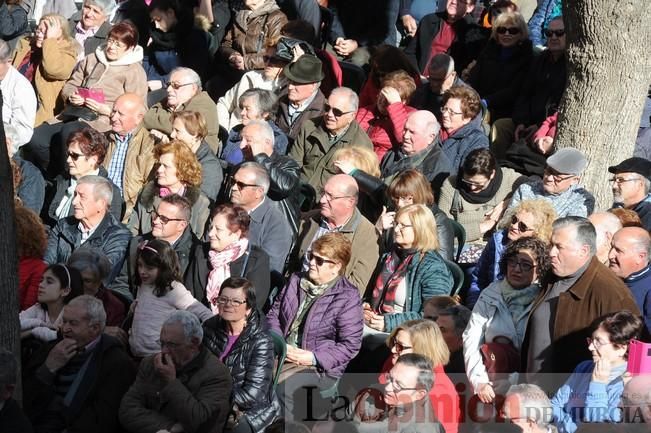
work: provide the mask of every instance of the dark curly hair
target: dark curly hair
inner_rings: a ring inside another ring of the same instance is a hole
[[[16,233],[16,238],[17,254],[19,258],[29,257],[36,258],[43,258],[47,247],[47,232],[38,214],[30,209],[23,206],[16,206],[15,211]]]
[[[67,140],[67,146],[69,147],[72,143],[76,143],[85,157],[97,156],[97,166],[102,165],[106,156],[108,145],[108,140],[105,135],[90,127],[88,128],[82,128],[82,129],[72,133]]]
[[[627,310],[607,314],[595,320],[592,325],[591,329],[591,333],[601,327],[608,335],[610,342],[614,345],[627,348],[631,340],[635,339],[639,339],[642,334],[645,325],[640,317]],[[629,355],[627,351],[625,358]]]
[[[548,253],[548,247],[545,242],[534,236],[535,237],[523,237],[510,243],[507,247],[505,252],[501,257],[499,265],[501,274],[506,276],[507,261],[511,258],[515,257],[518,253],[524,250],[530,251],[534,256],[537,273],[540,279],[546,275],[550,268],[550,259]]]
[[[163,296],[172,290],[171,282],[176,281],[181,281],[180,271],[180,267],[177,254],[168,242],[163,240],[154,239],[154,240],[144,242],[138,246],[137,261],[140,260],[148,267],[154,267],[158,269],[158,274],[155,282],[154,295],[158,297]],[[142,282],[138,271],[136,272],[134,281],[137,286],[141,286]]]

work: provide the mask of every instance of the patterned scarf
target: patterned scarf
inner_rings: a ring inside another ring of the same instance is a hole
[[[161,187],[163,186],[159,187],[159,196],[162,198],[173,194],[171,190],[167,187]],[[184,196],[185,194],[185,186],[183,186],[176,194],[180,196]]]
[[[230,263],[236,260],[244,254],[248,248],[248,239],[243,238],[220,252],[210,250],[209,255],[210,263],[213,269],[209,274],[206,289],[206,296],[210,303],[211,308],[214,314],[218,314],[219,312],[217,301],[222,283],[230,277]]]
[[[396,296],[396,292],[399,284],[405,277],[407,268],[416,253],[416,249],[402,249],[396,246],[391,253],[387,254],[383,267],[376,279],[373,291],[372,305],[377,314],[393,313]]]

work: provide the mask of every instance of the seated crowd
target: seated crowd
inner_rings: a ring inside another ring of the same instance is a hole
[[[0,347],[0,432],[73,433],[216,433],[385,431],[462,433],[478,431],[587,432],[600,426],[651,423],[651,378],[637,355],[651,332],[651,160],[629,157],[607,168],[613,205],[602,210],[581,181],[590,159],[576,148],[555,148],[557,109],[566,86],[566,39],[560,2],[542,2],[529,21],[511,0],[488,2],[443,0],[438,11],[418,1],[398,0],[388,19],[363,2],[296,0],[199,0],[191,4],[173,0],[84,0],[78,11],[73,1],[12,0],[0,4],[0,75],[3,128],[14,181],[21,361]],[[22,370],[22,407],[12,398]]]

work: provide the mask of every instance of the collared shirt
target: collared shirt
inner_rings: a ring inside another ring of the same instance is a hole
[[[99,27],[92,27],[88,29],[84,29],[80,20],[75,27],[75,40],[83,47],[86,39],[94,36],[97,31],[98,31]]]
[[[329,233],[341,232],[343,229],[353,216],[353,214],[347,221],[340,225],[332,227],[329,223],[325,218],[321,218],[318,230],[316,232],[304,256],[303,255],[302,270],[306,272],[309,268],[309,263],[308,256],[312,249],[311,246],[313,242],[321,237],[326,234]]]
[[[312,102],[318,93],[318,89],[311,96],[298,106],[296,106],[289,101],[288,108],[288,121],[289,125],[293,125],[293,124],[300,115]]]
[[[133,133],[128,133],[123,137],[114,133],[116,148],[113,154],[107,170],[108,172],[108,177],[119,189],[123,194],[123,183],[125,163],[128,149],[128,145],[132,137]]]
[[[265,199],[264,195],[262,199],[254,208],[247,212],[250,215],[256,210],[264,203]]]
[[[330,146],[338,142],[346,133],[350,127],[352,123],[351,121],[351,124],[350,124],[337,134],[333,134],[329,131],[326,130],[328,137]]]
[[[81,221],[78,224],[78,228],[81,233],[81,238],[80,245],[86,242],[92,235],[96,230],[99,225],[99,224],[87,230]]]

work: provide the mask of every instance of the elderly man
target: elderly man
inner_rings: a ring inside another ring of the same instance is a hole
[[[109,143],[103,163],[104,167],[107,171],[107,176],[121,191],[126,207],[123,221],[127,221],[136,203],[139,192],[150,177],[154,164],[154,142],[142,123],[145,111],[144,101],[137,94],[127,93],[117,99],[110,114],[111,131],[108,135]]]
[[[572,216],[558,219],[553,224],[550,255],[552,275],[533,305],[522,347],[523,361],[526,363],[523,370],[534,375],[538,373],[557,373],[553,378],[561,381],[581,362],[591,357],[584,339],[590,337],[590,327],[595,319],[609,313],[627,309],[638,315],[639,310],[629,290],[622,281],[618,278],[595,257],[596,249],[596,233],[593,225],[585,218]],[[553,379],[545,377],[545,383],[538,383],[546,388],[553,389]],[[537,381],[541,381],[542,376],[532,376]]]
[[[33,433],[32,425],[23,412],[17,401],[12,398],[17,383],[18,365],[15,355],[4,348],[0,348],[0,431],[4,432],[21,433]]]
[[[596,232],[596,245],[597,249],[596,256],[601,263],[607,266],[609,265],[609,253],[611,249],[611,242],[614,234],[622,228],[622,222],[617,216],[609,212],[595,212],[588,217],[588,220],[594,225]]]
[[[455,305],[439,311],[436,320],[444,340],[450,352],[450,361],[444,367],[446,374],[450,374],[465,375],[465,370],[463,354],[463,333],[471,317],[471,310],[462,305]]]
[[[301,180],[309,184],[319,192],[332,173],[334,153],[341,148],[354,146],[365,147],[373,150],[373,145],[368,136],[354,119],[358,108],[358,96],[350,88],[340,87],[333,90],[324,106],[324,112],[322,117],[308,121],[301,129],[288,155],[301,166]]]
[[[426,356],[412,353],[400,355],[395,364],[385,377],[385,387],[381,402],[376,400],[372,404],[373,408],[356,407],[356,415],[362,419],[357,428],[361,432],[384,432],[388,431],[441,433],[445,431],[434,415],[429,393],[433,385],[435,379],[431,362]],[[372,393],[368,396],[377,399],[376,393]]]
[[[63,338],[50,343],[30,359],[24,377],[24,402],[25,408],[37,432],[98,432],[111,433],[119,430],[118,411],[121,399],[135,378],[133,363],[118,340],[103,333],[106,317],[102,301],[90,295],[82,295],[71,300],[63,309],[61,332]]]
[[[309,55],[302,55],[298,60],[285,66],[283,73],[288,81],[287,93],[281,96],[279,100],[276,122],[280,129],[287,134],[291,145],[304,124],[310,119],[321,116],[326,99],[319,88],[324,76],[322,69],[322,63],[317,57]]]
[[[2,120],[5,125],[11,125],[15,131],[15,140],[12,144],[15,150],[29,142],[32,137],[36,117],[37,101],[33,86],[22,74],[11,65],[12,57],[12,49],[6,41],[0,39],[0,88],[3,100],[2,109]]]
[[[113,0],[85,0],[80,11],[72,15],[69,22],[72,33],[77,41],[83,48],[83,52],[80,53],[80,59],[94,52],[98,47],[106,42],[111,25],[108,19],[116,5]]]
[[[306,214],[300,224],[297,244],[290,264],[295,264],[304,270],[309,268],[308,254],[314,241],[329,232],[342,232],[352,243],[351,258],[343,275],[359,289],[361,296],[365,291],[369,280],[379,258],[379,252],[378,237],[373,225],[360,213],[356,206],[359,192],[355,179],[348,175],[334,175],[326,182],[320,200],[320,210],[316,210]]]
[[[163,134],[169,136],[172,132],[172,125],[171,116],[173,112],[184,111],[193,111],[201,113],[204,117],[208,130],[205,139],[213,153],[219,155],[220,145],[218,134],[219,128],[216,105],[207,92],[202,91],[201,77],[193,70],[183,67],[178,67],[171,72],[169,81],[167,85],[167,98],[153,105],[147,112],[144,118],[144,125],[154,136],[161,138]]]
[[[516,207],[521,201],[526,200],[544,199],[549,201],[557,212],[558,217],[573,216],[586,217],[591,214],[594,208],[595,200],[592,194],[579,185],[580,176],[587,165],[586,157],[578,150],[573,148],[564,148],[559,150],[547,159],[543,179],[521,184],[514,193],[510,201],[509,209]]]
[[[134,433],[180,432],[189,433],[221,433],[230,410],[231,376],[227,367],[202,345],[203,330],[199,321],[194,314],[186,311],[177,311],[166,320],[160,332],[161,352],[145,359],[141,363],[136,380],[124,397],[120,407],[120,421],[127,430]]]
[[[639,227],[626,227],[616,232],[612,239],[609,255],[609,267],[629,288],[645,320],[647,329],[651,330],[651,267],[649,263],[649,258],[651,254],[651,237],[648,231]]]
[[[81,248],[94,248],[99,250],[110,260],[112,268],[110,274],[104,282],[108,285],[115,277],[121,269],[131,235],[128,229],[115,218],[109,211],[113,193],[111,184],[106,178],[95,175],[88,175],[78,179],[72,204],[74,214],[58,221],[50,233],[44,259],[49,264],[63,263],[67,261],[74,250]]]
[[[242,207],[248,212],[251,219],[249,227],[248,238],[251,243],[260,247],[269,255],[271,272],[281,275],[288,255],[293,242],[294,236],[289,223],[275,203],[266,196],[270,187],[270,179],[265,167],[255,162],[244,162],[238,168],[233,177],[231,192],[231,202]]]
[[[522,429],[522,433],[548,433],[555,430],[553,427],[553,420],[552,405],[546,393],[538,385],[528,384],[512,385],[507,392],[503,407],[503,414],[505,418]]]
[[[614,207],[623,207],[634,210],[639,216],[644,228],[651,231],[651,198],[648,196],[651,188],[651,161],[638,157],[633,157],[623,161],[618,165],[609,167],[608,170],[614,176],[610,179],[614,198]]]
[[[299,201],[300,189],[300,168],[296,162],[289,157],[274,152],[274,132],[268,122],[257,120],[253,120],[242,129],[240,147],[246,161],[255,161],[266,169],[270,179],[270,186],[267,194],[268,198],[277,203],[290,224],[294,236],[297,235],[300,215]]]
[[[195,236],[189,226],[189,222],[191,218],[191,205],[187,198],[174,194],[163,197],[155,211],[151,212],[152,224],[151,232],[133,238],[130,242],[128,252],[120,273],[111,285],[111,289],[130,299],[134,296],[129,288],[136,286],[134,280],[137,270],[137,255],[138,247],[142,242],[157,239],[167,241],[176,252],[179,263],[180,276],[184,277],[188,268],[193,248],[200,243],[199,239]]]

